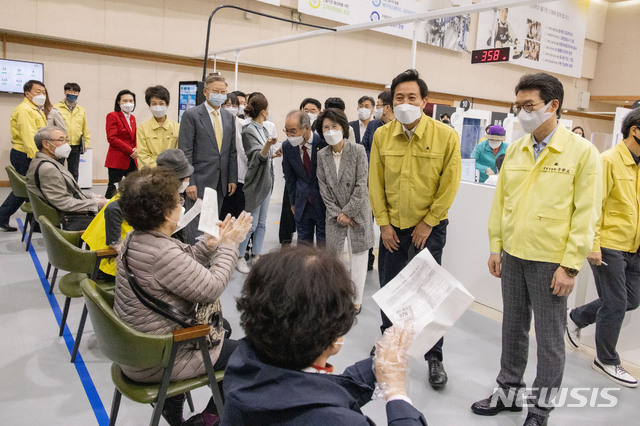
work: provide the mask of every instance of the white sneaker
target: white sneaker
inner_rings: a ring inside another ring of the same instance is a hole
[[[236,267],[238,271],[244,274],[248,274],[250,272],[250,268],[247,262],[244,258],[240,258],[237,263],[237,265]]]
[[[573,349],[579,348],[580,330],[582,329],[571,319],[570,314],[571,310],[570,307],[567,311],[567,316],[565,330],[565,339]]]
[[[636,379],[627,372],[625,368],[621,365],[609,365],[601,363],[596,357],[592,365],[593,369],[599,372],[614,382],[626,387],[635,388],[638,384]]]

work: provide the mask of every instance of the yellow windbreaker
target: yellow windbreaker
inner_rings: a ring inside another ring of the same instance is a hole
[[[629,150],[624,143],[620,142],[617,146],[607,151],[602,154],[603,172],[603,190],[602,213],[596,229],[596,234],[592,251],[600,251],[600,247],[628,252],[636,252],[640,244],[640,215],[639,211],[640,189],[640,169],[633,159]]]
[[[105,218],[104,215],[106,206],[120,198],[120,194],[118,193],[102,208],[91,222],[81,237],[87,244],[91,250],[102,250],[109,247],[106,242]],[[113,276],[116,275],[116,258],[110,258],[108,259],[102,259],[100,265],[99,269],[103,272]],[[126,236],[133,228],[129,225],[127,221],[123,219],[121,227],[121,241],[124,241]]]
[[[598,151],[590,142],[559,126],[536,162],[533,151],[532,136],[529,134],[509,145],[496,188],[489,221],[489,233],[491,252],[500,253],[503,249],[512,255],[523,259],[556,263],[571,268],[580,270],[592,247],[596,226],[600,214],[602,194],[602,165]]]
[[[10,124],[10,129],[12,141],[12,148],[27,154],[28,158],[34,159],[37,150],[34,140],[34,136],[40,128],[47,126],[47,120],[43,112],[35,105],[25,97],[21,103],[15,108],[11,115]]]
[[[137,148],[139,167],[155,167],[157,156],[164,151],[178,146],[179,124],[167,117],[162,127],[153,117],[137,126]]]
[[[90,135],[86,118],[86,113],[84,108],[76,104],[72,112],[69,108],[64,100],[62,100],[55,105],[54,107],[59,110],[65,122],[70,145],[80,145],[81,136],[84,140],[85,148],[90,148]]]
[[[404,131],[401,123],[395,120],[376,130],[371,150],[369,177],[369,192],[372,210],[378,225],[382,226],[390,224],[400,229],[415,227],[421,220],[432,227],[448,217],[448,211],[456,195],[461,180],[461,164],[460,143],[458,135],[454,129],[423,114],[410,141]]]

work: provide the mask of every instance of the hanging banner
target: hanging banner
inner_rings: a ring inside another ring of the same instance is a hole
[[[512,8],[504,8],[479,14],[476,49],[484,49],[498,47],[511,47],[511,63],[540,70],[576,77],[581,77],[582,65],[589,0],[567,0]]]
[[[280,6],[280,0],[257,0],[260,2],[269,4],[277,6]]]
[[[426,12],[428,11],[428,2],[411,0],[298,0],[298,12],[322,18],[345,24],[354,24],[375,21]],[[432,20],[418,26],[417,41],[440,47],[458,51],[468,51],[470,15],[463,15]],[[414,23],[405,23],[373,30],[413,40],[414,34]]]

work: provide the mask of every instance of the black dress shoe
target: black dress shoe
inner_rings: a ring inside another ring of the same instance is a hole
[[[548,416],[544,416],[534,413],[529,412],[523,425],[524,426],[546,426],[548,421]]]
[[[428,360],[429,368],[429,382],[432,387],[437,390],[442,388],[448,381],[448,377],[443,366],[442,362],[436,359]]]
[[[515,403],[515,402],[511,404],[508,408],[500,397],[496,397],[494,402],[494,395],[476,402],[472,404],[471,409],[475,414],[485,416],[493,416],[503,411],[519,412],[522,411],[522,406]]]
[[[6,224],[0,224],[0,230],[2,230],[4,232],[16,232],[18,228],[10,226],[9,223],[4,223]]]

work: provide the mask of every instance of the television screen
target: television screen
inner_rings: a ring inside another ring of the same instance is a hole
[[[23,93],[23,85],[30,80],[34,80],[43,81],[43,63],[37,63],[33,62],[9,60],[5,59],[0,59],[0,92],[7,93]]]
[[[178,122],[180,122],[182,116],[185,111],[200,104],[204,101],[203,86],[203,82],[197,81],[179,81],[179,100],[178,105],[179,109],[178,116]]]

